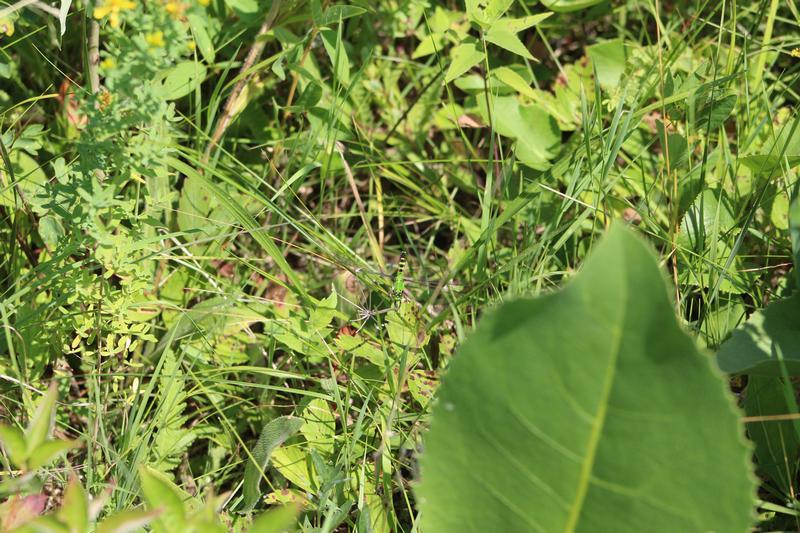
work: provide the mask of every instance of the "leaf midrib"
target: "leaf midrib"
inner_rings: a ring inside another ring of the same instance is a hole
[[[619,322],[620,326],[613,329],[612,348],[605,374],[599,407],[593,424],[588,443],[586,455],[583,462],[575,499],[571,509],[565,532],[570,533],[574,532],[577,526],[588,489],[591,475],[593,468],[607,413],[608,402],[613,386],[616,373],[617,361],[619,357],[623,327],[626,316],[626,307],[624,303],[627,299],[627,286],[623,280],[621,292],[623,305],[620,305],[621,313]]]

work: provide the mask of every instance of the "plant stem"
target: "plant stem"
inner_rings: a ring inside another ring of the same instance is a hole
[[[100,87],[99,73],[98,69],[99,65],[99,44],[100,32],[99,23],[97,20],[91,19],[90,26],[89,44],[88,53],[88,68],[91,92],[94,94],[98,92]]]
[[[225,103],[222,115],[219,120],[203,155],[202,161],[204,165],[209,161],[212,151],[218,144],[234,117],[234,110],[244,89],[256,72],[248,72],[259,59],[266,44],[264,37],[272,28],[280,10],[282,0],[274,0],[266,18],[256,34],[254,41],[240,70],[239,79]]]
[[[761,49],[757,58],[754,71],[753,88],[755,90],[759,89],[762,81],[767,58],[768,50],[770,43],[779,4],[778,0],[771,0],[769,11],[764,31],[763,39],[761,45]]]

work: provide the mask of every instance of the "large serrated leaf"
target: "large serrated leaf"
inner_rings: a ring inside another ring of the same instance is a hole
[[[492,531],[501,523],[503,531],[748,531],[755,487],[738,414],[722,380],[678,324],[658,262],[647,246],[621,226],[615,226],[593,253],[581,273],[564,290],[546,297],[509,302],[486,316],[456,356],[444,380],[425,444],[418,494],[425,531]]]

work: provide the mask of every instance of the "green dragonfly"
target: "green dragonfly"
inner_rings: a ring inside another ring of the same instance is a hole
[[[361,305],[342,296],[344,300],[351,304],[357,312],[356,322],[361,324],[359,331],[372,319],[380,315],[399,310],[403,302],[415,301],[412,293],[417,289],[425,289],[432,290],[440,284],[420,281],[407,276],[408,266],[407,254],[404,250],[400,255],[392,273],[388,274],[381,272],[369,267],[345,268],[347,278],[344,282],[345,290],[352,295],[354,300],[360,301]],[[383,307],[378,309],[372,308],[372,298],[376,293],[383,301]],[[451,283],[444,290],[450,290],[458,286]],[[364,290],[364,294],[358,294],[360,289]]]

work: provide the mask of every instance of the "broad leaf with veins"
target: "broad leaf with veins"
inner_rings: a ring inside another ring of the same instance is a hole
[[[443,382],[425,443],[418,497],[425,532],[458,531],[665,531],[748,531],[755,487],[738,412],[723,381],[677,322],[662,273],[652,252],[628,230],[616,225],[596,249],[581,272],[564,290],[544,297],[511,301],[485,317],[457,354]]]

